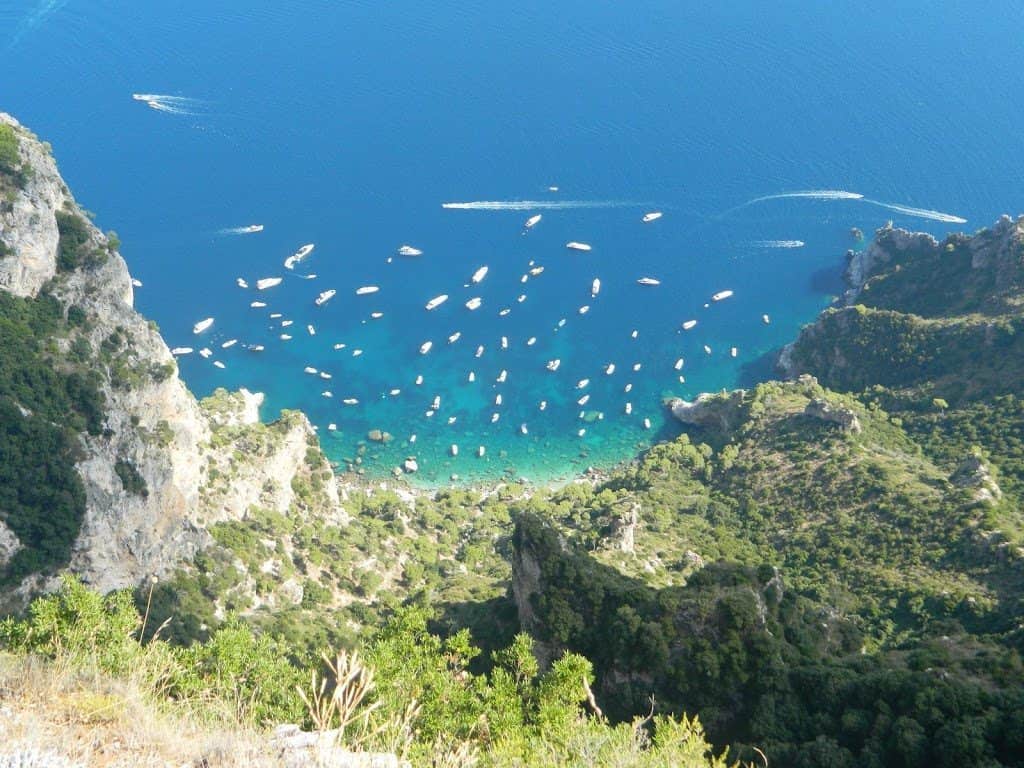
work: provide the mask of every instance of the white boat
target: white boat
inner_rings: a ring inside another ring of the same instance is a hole
[[[439,395],[435,395],[431,405],[431,409],[435,411],[439,410],[440,408],[441,399]]]
[[[583,389],[588,386],[590,382],[590,378],[585,378],[578,381],[576,385],[576,389]]]
[[[606,375],[611,375],[615,373],[616,367],[614,363],[610,363],[606,366],[605,371]]]
[[[372,319],[379,319],[383,317],[383,312],[377,311],[373,312],[371,312],[370,317]]]
[[[705,345],[704,344],[703,349],[705,353],[710,355],[712,352],[711,346]]]
[[[475,353],[475,357],[478,358],[482,357],[482,356],[484,352],[484,347],[485,346],[482,345],[478,346]]]
[[[251,308],[264,308],[267,306],[266,302],[258,301],[253,301],[249,304]]]
[[[238,228],[238,232],[243,234],[254,233],[262,232],[264,229],[264,225],[260,224],[253,224]]]
[[[663,213],[658,211],[655,211],[644,214],[642,218],[642,222],[647,223],[654,221],[662,217]]]
[[[352,406],[353,405],[357,405],[360,401],[356,398],[345,398],[342,402],[346,405]]]
[[[413,257],[422,255],[423,251],[409,245],[403,245],[398,248],[398,254],[402,256]]]
[[[304,373],[312,375],[318,375],[318,370],[311,366],[306,366],[304,369]]]
[[[532,276],[538,276],[544,272],[545,268],[542,266],[538,266],[530,269],[529,274]]]
[[[327,430],[332,432],[337,430],[337,424],[332,422],[327,425]]]
[[[313,250],[315,246],[314,244],[306,244],[301,247],[292,255],[287,258],[284,263],[284,266],[289,269],[293,269],[294,265],[305,259]]]
[[[144,286],[143,285],[142,281],[141,281],[136,278],[131,278],[131,283],[133,287],[137,288],[141,288]]]
[[[689,330],[695,327],[698,321],[696,319],[692,319],[682,323],[682,330]]]
[[[212,326],[214,322],[214,318],[206,318],[194,324],[193,329],[193,333],[197,335],[202,333],[208,329]]]
[[[245,289],[249,288],[249,285],[245,279],[239,276],[236,280],[236,284],[241,288]]]
[[[333,393],[329,391],[324,391],[320,394],[325,398],[331,398],[333,397]]]
[[[589,305],[584,305],[579,308],[578,313],[581,315],[583,315],[590,311],[588,310],[590,309]]]
[[[736,358],[738,354],[738,350],[737,347],[731,347],[730,350],[730,356],[734,358]]]
[[[474,272],[471,278],[471,282],[474,284],[480,283],[486,276],[488,272],[489,268],[486,266],[482,266]]]
[[[287,320],[283,320],[281,323],[281,327],[288,327],[292,325],[293,325],[294,321],[289,319]]]
[[[547,191],[553,192],[557,192],[559,191],[559,187],[557,186],[549,186]]]
[[[591,395],[587,394],[586,394],[577,400],[578,405],[582,406],[586,404],[589,400]]]
[[[495,406],[501,406],[503,401],[502,394],[498,393],[495,398],[494,403]]]
[[[630,402],[626,402],[624,408],[624,412],[627,416],[632,414],[632,405]]]
[[[171,350],[171,354],[176,356],[185,355],[191,354],[193,351],[193,347],[176,347]]]
[[[527,298],[525,294],[522,294],[517,297],[517,302],[519,303],[523,303],[526,299]]]
[[[214,361],[213,364],[216,368],[222,369],[226,368],[225,364],[223,362],[219,361]]]
[[[553,372],[558,370],[561,363],[560,359],[554,359],[547,362],[546,367],[548,370]]]
[[[254,345],[251,345],[246,348],[252,352],[261,352],[265,350],[264,345],[258,344]]]
[[[529,276],[528,274],[523,274],[520,279],[520,283],[524,284],[528,282]]]
[[[599,293],[601,288],[601,283],[600,279],[596,278],[592,281],[591,293],[592,297],[596,297]]]
[[[631,333],[631,338],[635,340],[636,339],[638,338],[638,330],[634,329]]]
[[[315,336],[316,334],[316,330],[314,326],[308,323],[307,327],[307,331],[310,336]]]
[[[638,372],[641,370],[642,364],[640,363],[637,363],[633,364],[632,369],[634,372]]]
[[[457,457],[458,455],[459,449],[457,444],[451,444],[449,451],[452,457]]]
[[[524,423],[520,425],[520,433],[524,435],[528,435],[528,429],[527,425]]]
[[[419,351],[421,355],[425,355],[429,353],[433,345],[432,341],[427,341],[420,346]]]
[[[339,350],[344,349],[347,345],[344,343],[336,343],[332,346],[334,350]]]
[[[509,314],[511,310],[508,308],[504,308],[499,311],[499,316],[503,317],[508,315]]]
[[[644,276],[638,279],[637,282],[639,285],[648,286],[656,286],[660,285],[660,280],[653,278]]]
[[[537,341],[536,337],[531,337],[527,340],[526,345],[529,346],[533,346],[536,342]]]
[[[445,303],[448,299],[448,294],[442,294],[429,300],[425,306],[426,311],[430,311]]]
[[[586,252],[592,250],[591,245],[584,243],[575,241],[571,241],[566,244],[567,249],[582,251]]]
[[[214,353],[208,348],[203,348],[199,350],[199,355],[205,359],[210,357]]]
[[[580,428],[577,432],[578,437],[583,437],[586,433],[586,429],[584,428]]]
[[[307,280],[311,280],[315,279],[319,276],[318,275],[314,273],[310,273],[312,274],[302,275],[298,276],[302,279]]]
[[[236,339],[232,339],[222,343],[221,346],[222,349],[226,349],[232,347],[237,344],[238,340]]]
[[[624,393],[628,393],[632,391],[633,385],[632,383],[627,383],[623,389]]]
[[[475,373],[474,371],[470,371],[467,377],[467,381],[471,383],[475,382],[476,378]]]
[[[502,336],[501,339],[501,347],[503,350],[507,350],[509,346],[508,339],[506,336]]]
[[[320,293],[317,297],[314,302],[316,306],[322,306],[332,299],[336,295],[337,291],[334,289],[329,289]]]
[[[457,421],[457,417],[455,416],[449,416],[447,420],[447,424],[450,425],[454,425]]]
[[[486,450],[484,446],[479,446],[477,450],[477,455],[479,458],[483,458],[485,456]]]
[[[734,292],[731,290],[726,290],[718,292],[712,295],[712,301],[720,301],[730,297],[734,295]]]
[[[674,369],[678,371],[682,369],[684,364],[684,359],[682,358],[678,358],[674,365]]]
[[[417,375],[415,382],[416,385],[422,385],[424,381],[424,377],[421,375]]]
[[[559,328],[564,327],[566,323],[566,320],[567,319],[563,318],[558,321],[557,326]]]
[[[379,286],[374,286],[363,286],[356,289],[355,294],[358,295],[365,295],[377,293],[380,289]]]
[[[330,380],[334,377],[329,373],[324,371],[320,371],[322,372],[319,372],[319,377],[324,380]]]
[[[482,303],[482,299],[479,297],[473,297],[465,303],[466,308],[472,311],[478,309]]]
[[[364,350],[360,349],[355,349],[351,352],[353,357],[358,357],[362,355]]]
[[[651,427],[651,422],[649,418],[644,418],[643,423],[644,428],[649,430]]]
[[[497,383],[504,383],[507,379],[507,371],[503,369],[500,373],[496,380]]]
[[[497,413],[493,413],[491,419],[491,423],[495,423],[499,420],[500,416],[501,415]]]
[[[536,224],[540,222],[542,218],[542,214],[537,214],[528,218],[525,223],[524,226],[525,229],[529,229],[533,228]]]
[[[453,344],[458,341],[461,337],[461,332],[457,331],[448,337],[448,345]]]
[[[546,410],[547,405],[547,401],[546,400],[542,400],[539,404],[539,410],[543,411]]]
[[[764,324],[770,324],[770,318],[768,314],[764,314],[763,316],[762,314],[762,320]]]
[[[282,333],[279,338],[284,341],[291,340],[292,336],[288,334],[284,333]]]
[[[267,278],[259,279],[256,284],[258,290],[264,290],[275,287],[283,281],[283,278],[279,277],[271,277]]]

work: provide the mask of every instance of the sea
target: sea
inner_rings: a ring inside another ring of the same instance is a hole
[[[983,4],[869,0],[692,2],[688,0],[324,1],[181,0],[170,4],[117,0],[1,0],[0,5],[0,106],[52,144],[67,182],[101,228],[117,230],[136,288],[137,309],[157,322],[168,344],[196,350],[178,359],[182,376],[195,395],[243,387],[265,394],[264,420],[290,408],[307,412],[331,460],[377,478],[415,456],[420,484],[483,483],[509,477],[545,484],[624,460],[677,433],[663,400],[748,385],[771,376],[771,356],[840,293],[845,252],[886,222],[935,234],[974,230],[1023,209],[1024,5],[1004,0]],[[316,248],[291,271],[283,261],[308,242]],[[255,281],[274,276],[283,282],[260,292]],[[210,316],[214,325],[198,336],[192,326]],[[328,288],[338,293],[321,307],[313,301]],[[388,443],[368,441],[372,429],[388,433]],[[423,251],[418,257],[397,254],[402,244]],[[424,305],[442,294],[449,299],[429,312]],[[469,279],[483,265],[489,270],[478,285]]]

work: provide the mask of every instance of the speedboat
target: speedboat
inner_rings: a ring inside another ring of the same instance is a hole
[[[764,324],[770,324],[770,318],[768,314],[764,314],[763,316],[762,314],[762,320]]]
[[[536,342],[537,341],[536,337],[531,337],[527,340],[526,345],[529,346],[533,346]]]
[[[588,244],[580,242],[575,241],[571,241],[566,244],[567,249],[582,251],[586,252],[592,250],[592,247]]]
[[[662,217],[663,213],[658,211],[655,211],[644,214],[642,218],[642,222],[647,223],[654,221]]]
[[[576,385],[576,389],[583,389],[588,386],[590,382],[589,378],[585,378],[578,381]]]
[[[712,301],[718,302],[734,295],[734,292],[731,290],[725,290],[714,294],[712,297]]]
[[[698,321],[695,319],[690,320],[686,321],[682,324],[682,330],[689,330],[695,327]]]
[[[337,292],[335,289],[329,289],[320,293],[315,300],[315,306],[322,306],[335,296]]]
[[[357,405],[360,401],[356,398],[345,398],[342,402],[346,405]]]
[[[503,317],[508,315],[509,314],[511,310],[508,308],[504,308],[499,311],[499,316]]]
[[[171,354],[176,356],[185,355],[191,354],[193,351],[193,347],[176,347],[171,350]]]
[[[591,291],[592,297],[596,297],[599,293],[601,288],[601,282],[599,278],[595,278],[592,283]]]
[[[219,361],[214,361],[213,364],[216,367],[220,369],[224,369],[227,367],[226,366],[223,362]]]
[[[265,290],[277,286],[282,282],[283,278],[279,277],[271,277],[267,278],[259,279],[256,284],[258,290]]]
[[[422,250],[416,248],[409,245],[403,245],[398,248],[398,254],[402,256],[413,257],[422,255]]]
[[[251,308],[264,308],[268,305],[264,302],[260,301],[253,301],[249,304]]]
[[[432,341],[427,341],[422,344],[419,349],[421,355],[425,355],[431,351],[433,345]]]
[[[241,277],[236,278],[236,283],[240,288],[247,289],[249,286],[246,280]]]
[[[682,369],[684,364],[684,359],[682,358],[678,358],[674,365],[674,369],[678,371]]]
[[[311,366],[306,366],[304,369],[304,373],[312,375],[318,375],[318,370]]]
[[[482,266],[474,272],[471,278],[471,283],[477,284],[481,282],[486,276],[488,272],[489,268],[486,266]]]
[[[436,308],[446,302],[448,298],[448,294],[441,294],[427,302],[425,308],[428,312]]]
[[[329,373],[324,371],[319,372],[319,374],[320,379],[329,380],[333,378],[332,374]]]
[[[611,375],[615,373],[616,367],[614,363],[610,363],[606,366],[605,371],[606,375]]]
[[[588,310],[590,309],[589,305],[584,305],[579,308],[578,313],[581,315],[583,315],[590,311]]]
[[[630,402],[626,402],[624,408],[624,412],[627,416],[632,414],[632,405]]]
[[[365,295],[377,293],[381,289],[377,286],[370,285],[372,286],[363,286],[355,290],[356,295]]]
[[[467,301],[465,305],[467,309],[471,310],[475,310],[479,308],[482,303],[482,299],[479,297],[474,297]]]
[[[252,224],[239,228],[239,232],[248,234],[249,233],[256,233],[264,231],[264,225],[260,224]]]
[[[731,347],[730,350],[730,356],[734,358],[736,358],[738,354],[738,350],[737,347]]]
[[[503,350],[507,350],[509,346],[508,339],[506,336],[502,336],[501,339],[501,347]]]
[[[560,359],[555,359],[548,361],[546,367],[548,370],[553,372],[558,370],[561,362]]]
[[[530,269],[529,274],[532,276],[538,276],[544,272],[545,267],[541,266],[537,266]]]
[[[233,339],[226,341],[221,344],[222,349],[226,349],[231,347],[237,344],[238,339]]]
[[[660,281],[656,279],[649,277],[642,277],[637,280],[637,284],[645,286],[656,286],[660,285]]]
[[[307,327],[307,331],[310,336],[315,336],[316,334],[316,330],[314,326],[308,323]]]
[[[528,218],[525,223],[524,226],[525,229],[529,229],[533,228],[536,224],[540,222],[542,218],[542,214],[537,214]]]
[[[212,326],[214,322],[214,318],[206,318],[194,324],[193,329],[193,333],[198,335],[202,333],[208,329]]]
[[[479,345],[476,350],[475,355],[476,358],[481,358],[484,352],[484,347],[483,345]]]
[[[379,319],[383,317],[383,312],[375,311],[376,312],[371,312],[370,317],[372,319]]]
[[[208,348],[203,348],[199,350],[199,355],[205,359],[210,357],[214,353]]]
[[[457,331],[448,337],[448,344],[453,344],[458,341],[461,337],[461,332]]]

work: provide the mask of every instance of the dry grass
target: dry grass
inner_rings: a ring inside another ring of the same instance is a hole
[[[0,654],[0,765],[22,763],[12,758],[19,753],[36,753],[36,759],[27,763],[40,766],[60,765],[62,757],[72,765],[106,768],[136,768],[193,766],[235,768],[258,768],[279,764],[278,756],[265,738],[253,732],[221,730],[189,720],[188,716],[162,713],[134,685],[86,674],[30,658]]]

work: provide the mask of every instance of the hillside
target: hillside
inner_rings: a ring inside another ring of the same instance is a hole
[[[376,673],[376,691],[366,700],[360,749],[406,755],[415,765],[438,764],[445,739],[484,765],[713,765],[697,714],[717,752],[739,760],[798,766],[1024,765],[1024,632],[1024,510],[1024,354],[1017,332],[1024,317],[1024,223],[1003,217],[992,229],[944,240],[886,227],[847,266],[848,292],[780,355],[786,380],[667,404],[685,432],[602,478],[595,474],[552,490],[505,484],[483,491],[414,492],[398,480],[372,483],[334,473],[305,415],[289,411],[264,424],[259,393],[220,391],[199,402],[188,392],[156,327],[133,310],[133,286],[114,233],[103,234],[73,200],[46,146],[12,119],[0,114],[0,610],[0,643],[13,670],[31,661],[133,687],[146,706],[198,728],[245,727],[258,742],[282,721],[314,727],[318,718],[296,693],[314,671],[337,683],[320,652],[357,648]]]

